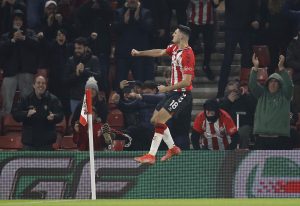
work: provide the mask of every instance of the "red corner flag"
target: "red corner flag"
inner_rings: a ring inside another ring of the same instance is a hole
[[[85,126],[86,125],[88,120],[87,119],[87,113],[92,114],[92,106],[91,91],[90,89],[86,89],[86,93],[85,93],[82,106],[81,113],[79,121],[81,125]]]

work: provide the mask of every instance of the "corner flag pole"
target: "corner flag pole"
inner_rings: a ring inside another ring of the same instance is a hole
[[[86,98],[87,108],[88,126],[89,144],[89,148],[90,164],[90,168],[91,184],[92,200],[96,200],[96,190],[95,177],[95,173],[94,156],[94,152],[93,133],[93,129],[92,110],[92,104],[91,89],[86,89]]]

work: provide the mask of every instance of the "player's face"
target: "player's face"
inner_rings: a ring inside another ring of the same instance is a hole
[[[181,34],[179,30],[180,29],[176,29],[172,35],[173,38],[172,41],[174,44],[178,44],[179,43],[181,38]]]

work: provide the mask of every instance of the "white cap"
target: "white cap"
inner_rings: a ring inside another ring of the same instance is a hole
[[[58,4],[54,1],[52,0],[50,0],[45,3],[45,7],[46,9],[49,5],[54,4],[56,7],[57,5]]]

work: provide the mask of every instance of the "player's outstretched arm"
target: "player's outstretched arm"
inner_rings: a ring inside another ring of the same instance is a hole
[[[133,56],[139,56],[154,57],[158,57],[165,56],[167,55],[166,50],[167,49],[155,49],[149,50],[139,51],[135,49],[132,49],[131,54]]]

